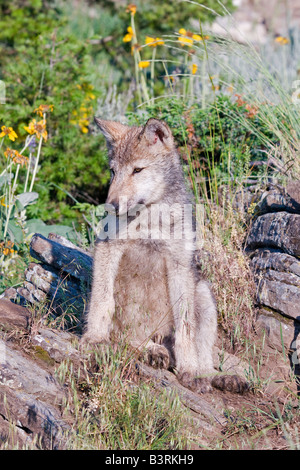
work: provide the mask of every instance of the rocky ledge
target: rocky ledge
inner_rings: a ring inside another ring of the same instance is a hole
[[[246,252],[250,258],[257,286],[257,301],[260,308],[260,314],[257,321],[257,328],[266,331],[269,344],[278,349],[285,347],[295,349],[297,345],[297,340],[300,324],[300,181],[289,182],[286,188],[278,186],[271,186],[255,200],[255,213],[246,242]]]

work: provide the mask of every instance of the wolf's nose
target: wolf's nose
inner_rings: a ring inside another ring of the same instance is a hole
[[[119,202],[115,200],[111,200],[106,202],[105,207],[108,212],[112,210],[112,207],[115,211],[116,215],[118,215],[119,211]]]

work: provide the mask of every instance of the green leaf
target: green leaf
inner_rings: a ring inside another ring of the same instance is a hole
[[[21,203],[23,207],[25,207],[30,204],[34,203],[38,198],[39,196],[37,192],[24,192],[26,193],[22,193],[16,197],[16,200],[20,202]]]
[[[57,224],[50,225],[46,225],[42,220],[38,219],[32,219],[27,221],[26,226],[27,227],[30,234],[34,233],[38,233],[46,237],[48,237],[49,233],[54,233],[58,235],[67,236],[68,234],[70,235],[73,231],[72,227],[61,225],[55,225]]]
[[[8,223],[8,231],[10,238],[11,241],[15,243],[21,243],[23,240],[23,232],[21,228],[12,220],[11,219]]]
[[[5,184],[10,182],[12,180],[13,176],[13,174],[9,173],[3,173],[5,174],[0,177],[0,188]]]

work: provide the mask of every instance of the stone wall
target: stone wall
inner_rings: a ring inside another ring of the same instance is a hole
[[[246,242],[246,252],[250,258],[257,286],[257,302],[260,309],[260,314],[257,321],[257,327],[266,330],[269,343],[280,350],[284,344],[287,348],[296,348],[300,318],[300,181],[290,182],[286,189],[279,186],[272,186],[266,191],[261,194],[256,203],[256,215],[253,219]]]

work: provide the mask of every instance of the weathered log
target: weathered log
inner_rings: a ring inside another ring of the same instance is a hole
[[[59,315],[65,312],[81,316],[84,311],[89,293],[90,287],[92,268],[92,256],[84,250],[78,247],[68,240],[61,236],[54,234],[50,234],[48,239],[36,233],[31,239],[30,249],[32,257],[43,263],[30,263],[25,271],[25,279],[23,285],[15,289],[7,289],[3,296],[16,302],[18,298],[23,305],[27,303],[34,304],[47,303],[51,308],[51,313]]]
[[[81,281],[88,283],[92,272],[92,257],[88,254],[76,248],[68,246],[64,246],[56,241],[48,239],[39,234],[35,234],[31,239],[30,250],[31,255],[36,259],[47,265],[49,265],[60,273],[68,273],[72,276]]]

